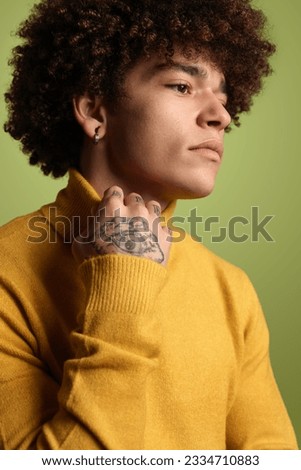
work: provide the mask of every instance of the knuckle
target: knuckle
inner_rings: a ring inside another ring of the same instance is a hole
[[[108,198],[114,196],[118,196],[123,195],[123,191],[122,188],[116,185],[113,185],[104,192],[104,196]]]
[[[150,200],[148,204],[152,206],[156,206],[157,207],[161,210],[161,206],[159,202],[155,200]]]
[[[156,216],[160,216],[162,212],[161,204],[154,200],[151,200],[147,205],[147,207],[152,215],[153,212]]]
[[[160,203],[156,200],[150,200],[149,203],[157,205],[161,207]]]
[[[127,196],[131,199],[136,199],[134,198],[141,200],[139,201],[143,201],[143,199],[141,195],[137,193],[133,192],[134,193],[131,193]],[[137,201],[138,203],[138,200]]]

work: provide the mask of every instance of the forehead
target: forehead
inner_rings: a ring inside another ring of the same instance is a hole
[[[149,59],[142,59],[136,63],[132,70],[133,75],[140,78],[144,81],[148,81],[153,79],[168,71],[180,72],[200,80],[203,81],[214,78],[214,80],[218,82],[218,87],[221,92],[226,94],[226,83],[224,74],[218,67],[218,66],[211,61],[205,56],[199,55],[189,59],[180,53],[176,53],[168,60],[160,55],[155,54]]]

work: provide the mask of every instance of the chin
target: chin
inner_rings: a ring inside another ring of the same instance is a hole
[[[194,183],[196,184],[192,185],[188,186],[190,187],[181,188],[180,191],[180,195],[175,198],[178,199],[191,199],[204,198],[208,196],[213,192],[215,185],[215,181],[210,181],[206,180],[204,183],[204,181],[200,182],[200,181]]]

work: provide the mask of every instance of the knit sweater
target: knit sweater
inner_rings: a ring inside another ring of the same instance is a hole
[[[85,261],[78,267],[71,253],[72,236],[84,231],[92,206],[101,200],[96,192],[77,171],[71,169],[68,186],[58,194],[56,201],[31,214],[14,220],[0,229],[1,252],[0,287],[0,414],[1,418],[0,445],[3,449],[296,449],[297,445],[293,429],[276,384],[270,364],[268,329],[254,288],[242,270],[221,259],[187,235],[184,240],[172,243],[168,265],[163,266],[151,260],[123,254],[99,255]],[[175,209],[175,202],[169,205],[163,215],[168,219]]]

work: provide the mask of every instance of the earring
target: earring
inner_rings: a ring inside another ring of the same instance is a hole
[[[98,133],[101,126],[97,127],[95,130],[95,134],[93,140],[95,145],[97,145],[99,142],[101,138]]]

